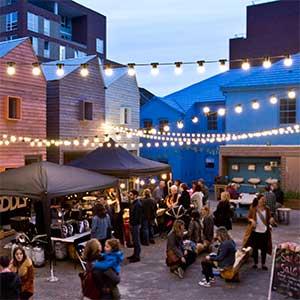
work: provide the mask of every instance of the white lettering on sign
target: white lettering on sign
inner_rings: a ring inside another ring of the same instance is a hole
[[[4,196],[0,197],[0,213],[10,211],[21,208],[25,208],[27,205],[28,198],[17,197],[13,196]]]

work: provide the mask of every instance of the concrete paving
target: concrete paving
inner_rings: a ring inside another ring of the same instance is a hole
[[[142,248],[142,258],[141,262],[132,264],[125,262],[122,268],[120,288],[122,299],[131,300],[164,300],[168,299],[177,300],[241,300],[249,300],[253,299],[258,300],[263,300],[267,299],[269,286],[271,263],[271,257],[268,257],[267,262],[270,271],[255,270],[251,269],[252,260],[241,268],[241,283],[225,283],[222,279],[218,278],[216,284],[211,288],[206,288],[198,286],[198,281],[202,278],[200,260],[199,258],[186,272],[184,279],[180,279],[169,272],[165,264],[165,251],[166,241],[157,237],[156,244]],[[75,269],[73,264],[69,261],[58,262],[54,273],[60,280],[55,283],[50,283],[45,280],[49,275],[49,271],[47,267],[36,269],[36,278],[35,285],[36,291],[34,300],[61,300],[80,299],[80,281],[78,275],[80,268],[79,264]],[[294,241],[300,243],[300,237],[299,233],[300,225],[300,211],[292,211],[291,218],[291,223],[289,226],[281,225],[273,230],[273,245],[286,241]],[[232,236],[240,247],[243,235],[246,226],[246,222],[240,222],[233,225]],[[277,300],[286,299],[286,296],[273,292],[272,295],[272,300]],[[124,249],[125,255],[131,255],[131,249]]]

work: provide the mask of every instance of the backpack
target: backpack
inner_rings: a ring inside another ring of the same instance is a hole
[[[92,270],[87,270],[78,274],[81,280],[82,294],[83,296],[88,298],[92,300],[99,300],[100,298],[100,292],[99,288],[95,285],[95,283],[93,275]]]

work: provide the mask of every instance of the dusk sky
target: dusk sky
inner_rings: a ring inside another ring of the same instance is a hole
[[[237,35],[246,35],[246,6],[255,2],[256,4],[271,1],[231,0],[184,0],[129,0],[125,1],[117,0],[76,0],[80,3],[106,16],[107,20],[107,35],[108,39],[107,50],[108,58],[125,64],[130,62],[139,63],[185,61],[212,60],[229,57],[229,39]],[[217,64],[206,65],[206,72],[201,75],[196,71],[196,66],[185,66],[182,75],[178,76],[174,75],[174,67],[161,67],[159,76],[153,77],[150,73],[150,67],[142,67],[137,69],[137,78],[140,87],[146,88],[158,96],[164,96],[220,72]]]

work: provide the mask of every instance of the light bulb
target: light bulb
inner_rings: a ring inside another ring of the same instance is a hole
[[[155,147],[159,147],[159,143],[157,141],[154,145]]]
[[[140,183],[141,186],[144,186],[145,185],[145,181],[143,180],[141,180]]]
[[[166,124],[163,128],[164,131],[166,132],[170,131],[170,127],[167,125]]]
[[[194,123],[198,123],[199,120],[197,116],[194,116],[192,119],[193,124]]]
[[[256,110],[260,108],[260,103],[258,101],[254,100],[253,102],[252,100],[252,108]]]
[[[152,65],[151,69],[151,73],[153,76],[157,76],[159,74],[159,70],[158,65],[160,64],[156,63],[151,63],[151,67]]]
[[[64,64],[57,64],[57,68],[56,72],[57,76],[62,77],[63,76],[65,72],[64,71]]]
[[[135,180],[135,184],[137,184],[137,186],[140,182],[139,178],[138,178]]]
[[[178,129],[182,129],[184,126],[184,125],[182,121],[178,121],[177,123],[177,127]]]
[[[235,112],[240,114],[241,112],[242,114],[243,109],[241,104],[239,104],[235,106]]]
[[[219,108],[218,111],[218,115],[220,116],[224,116],[226,113],[226,109],[224,108]]]
[[[274,95],[273,94],[270,98],[270,103],[272,104],[276,104],[278,102],[278,98]]]
[[[203,60],[199,61],[197,61],[198,67],[197,65],[197,69],[198,73],[203,74],[205,71],[205,67],[204,65],[205,61]]]
[[[153,127],[150,131],[151,134],[155,135],[157,132],[158,131],[154,128]]]
[[[33,66],[32,70],[32,74],[35,76],[39,76],[41,74],[41,70],[39,64],[40,63],[33,63],[32,66]]]
[[[125,189],[126,187],[125,183],[121,183],[120,186],[121,189]]]
[[[105,66],[105,70],[104,71],[106,76],[112,76],[113,74],[113,70],[111,66],[111,64],[106,64]]]
[[[203,111],[206,115],[207,114],[210,112],[210,108],[207,106],[206,105],[203,109]]]
[[[150,181],[150,183],[154,185],[156,182],[156,181],[153,177]]]
[[[245,70],[249,70],[251,66],[250,67],[250,63],[248,59],[246,59],[242,64],[242,69]]]
[[[15,63],[11,62],[8,62],[7,65],[7,73],[10,77],[11,76],[15,75],[16,72]]]
[[[175,71],[174,71],[176,75],[178,75],[182,74],[183,70],[182,69],[182,62],[176,62],[175,65]]]
[[[166,180],[167,178],[167,174],[162,174],[161,177],[161,179]]]
[[[81,64],[81,66],[80,73],[82,77],[87,77],[89,75],[88,64]]]
[[[134,63],[130,63],[129,65],[128,63],[128,75],[130,76],[134,76],[136,73],[134,66],[135,68],[135,64]]]
[[[272,65],[271,61],[269,57],[266,57],[263,62],[263,67],[266,69],[270,68]]]
[[[219,62],[219,67],[221,72],[223,72],[227,71],[228,67],[227,69],[226,61],[228,60],[224,59],[220,59]]]
[[[288,98],[291,99],[295,99],[296,97],[296,92],[293,90],[289,90],[288,93]]]
[[[284,60],[284,64],[287,68],[288,67],[292,66],[293,62],[291,55],[287,55]]]

